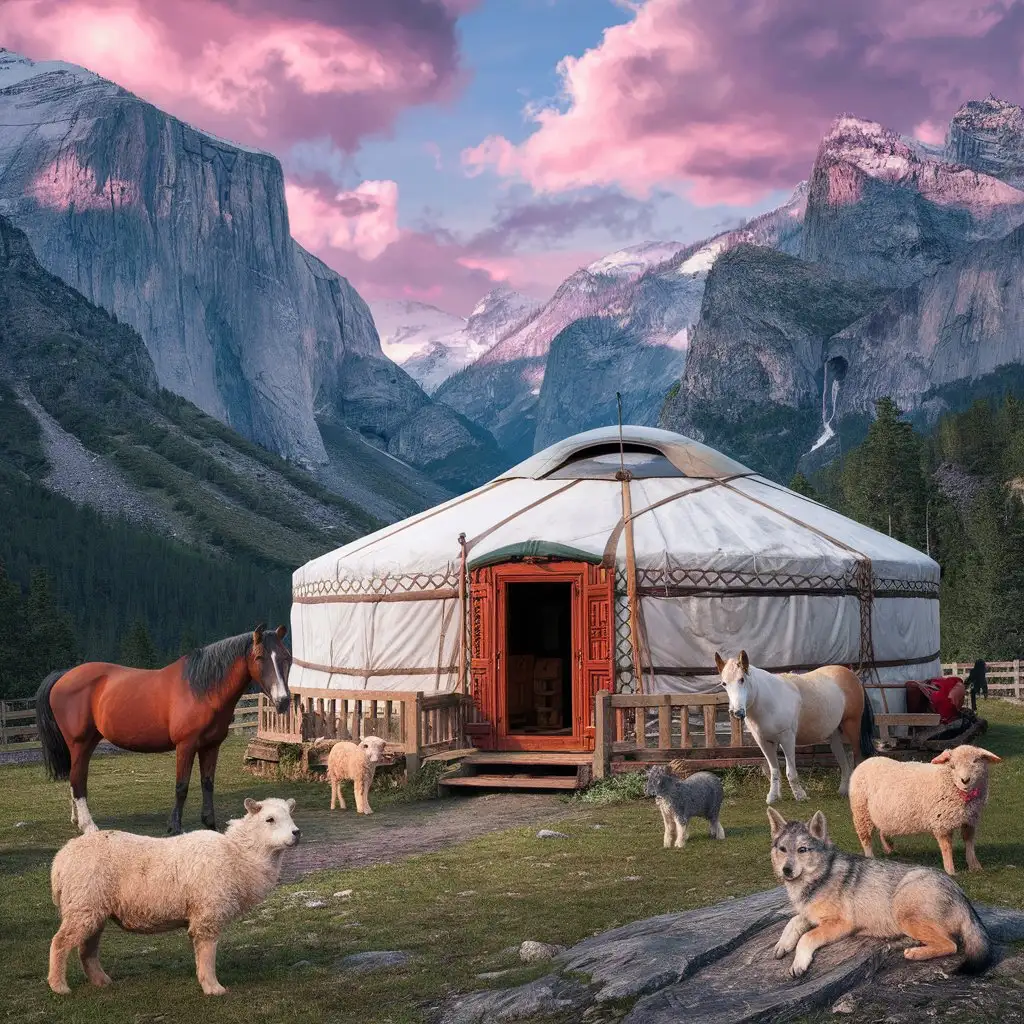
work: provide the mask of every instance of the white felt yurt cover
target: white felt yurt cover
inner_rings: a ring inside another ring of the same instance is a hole
[[[461,535],[465,536],[467,569],[527,555],[547,555],[614,566],[616,572],[618,689],[635,689],[626,605],[626,549],[620,464],[628,470],[646,692],[701,691],[717,686],[713,655],[746,649],[755,665],[778,670],[797,670],[831,662],[862,666],[878,681],[893,682],[939,675],[939,565],[928,556],[760,476],[718,452],[679,434],[633,426],[618,428],[599,428],[559,442],[476,490],[319,557],[293,573],[293,687],[444,692],[459,689]],[[902,710],[902,702],[889,699],[890,710]]]

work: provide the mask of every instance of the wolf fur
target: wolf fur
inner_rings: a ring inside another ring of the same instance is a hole
[[[818,810],[808,822],[787,821],[771,807],[768,811],[772,839],[771,858],[774,873],[784,884],[796,914],[787,925],[774,951],[777,960],[796,950],[790,973],[794,978],[805,974],[817,949],[856,933],[889,939],[907,936],[921,943],[903,951],[907,960],[925,960],[956,954],[958,939],[966,956],[958,969],[962,973],[981,973],[992,960],[992,942],[964,892],[950,878],[935,869],[870,859],[840,852],[831,844],[824,815]]]
[[[674,776],[661,766],[655,766],[649,771],[645,786],[645,795],[655,798],[664,822],[663,847],[683,847],[688,839],[688,825],[691,817],[704,817],[710,822],[710,837],[720,840],[725,839],[725,833],[719,819],[724,793],[721,779],[709,772],[698,772],[684,779]]]
[[[851,777],[849,796],[854,826],[866,857],[873,857],[872,832],[877,828],[883,851],[892,854],[893,848],[887,837],[931,832],[935,837],[941,850],[944,869],[950,876],[956,873],[952,844],[953,831],[960,830],[965,843],[967,864],[970,871],[982,871],[975,849],[975,840],[980,817],[988,798],[988,764],[1002,760],[997,755],[976,746],[962,745],[941,753],[928,764],[898,761],[883,757],[876,757],[861,763]]]
[[[54,993],[69,994],[66,973],[68,954],[77,946],[88,981],[99,987],[111,983],[97,957],[102,933],[109,918],[127,932],[151,933],[187,927],[194,945],[198,981],[206,995],[221,995],[227,991],[216,978],[216,949],[220,933],[227,924],[263,901],[279,880],[283,852],[297,843],[300,833],[291,816],[295,800],[267,799],[261,802],[245,799],[246,816],[230,821],[224,833],[206,830],[159,838],[108,830],[89,832],[70,840],[56,853],[51,870],[52,897],[62,922],[51,943],[48,982]]]
[[[332,742],[327,762],[327,779],[331,786],[331,811],[338,801],[342,810],[347,809],[342,789],[342,783],[350,779],[353,783],[357,814],[373,814],[369,801],[369,793],[378,765],[386,762],[385,753],[386,741],[380,737],[369,736],[357,743],[345,740]]]

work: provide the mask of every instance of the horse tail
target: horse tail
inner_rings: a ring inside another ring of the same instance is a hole
[[[50,701],[51,691],[56,682],[65,675],[68,670],[50,672],[43,681],[36,695],[36,718],[38,731],[42,746],[43,761],[49,778],[56,780],[65,780],[70,777],[71,765],[70,750],[57,722]]]
[[[860,748],[862,756],[866,758],[877,754],[874,742],[874,734],[875,722],[873,708],[869,693],[864,689],[864,705],[861,718],[860,733]]]

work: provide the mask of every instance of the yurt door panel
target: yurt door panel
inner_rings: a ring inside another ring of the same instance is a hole
[[[467,737],[476,747],[485,750],[495,750],[495,704],[497,693],[497,665],[496,594],[493,568],[488,567],[473,571],[470,582],[470,688],[473,704],[466,727]]]
[[[615,675],[614,670],[615,638],[614,605],[614,572],[602,566],[587,565],[582,580],[582,589],[579,645],[581,668],[579,684],[579,696],[575,703],[583,714],[581,733],[585,749],[593,750],[595,742],[594,711],[596,693],[603,689],[614,692]]]

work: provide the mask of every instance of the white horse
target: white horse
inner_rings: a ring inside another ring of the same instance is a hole
[[[795,747],[828,741],[841,769],[840,795],[847,795],[852,767],[846,755],[843,739],[852,747],[854,766],[859,762],[858,753],[867,758],[875,753],[873,737],[874,719],[870,700],[857,676],[845,666],[829,665],[804,674],[789,673],[777,675],[750,665],[746,651],[741,651],[739,656],[724,662],[716,651],[715,662],[728,695],[730,715],[745,722],[768,763],[771,781],[766,803],[771,804],[779,799],[781,787],[777,747],[783,746],[787,777],[794,797],[798,802],[808,798],[797,777]]]

